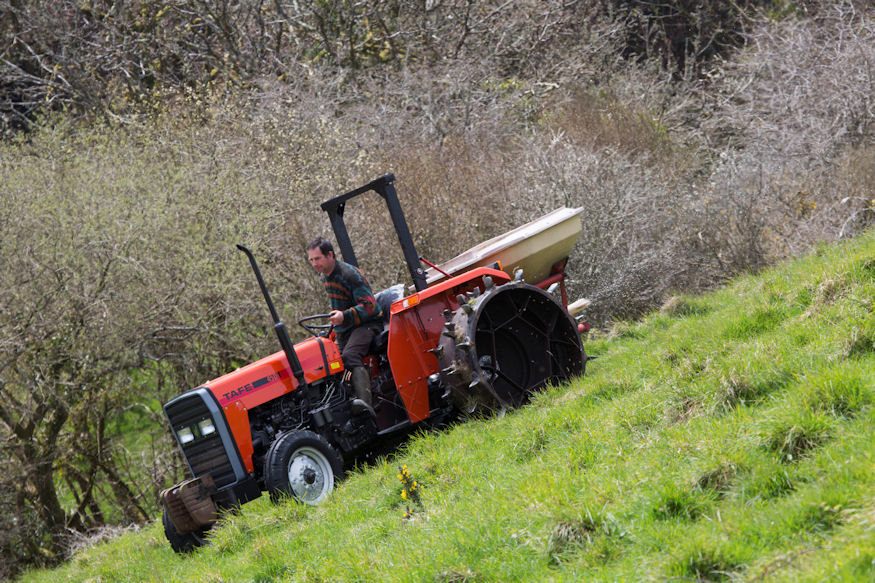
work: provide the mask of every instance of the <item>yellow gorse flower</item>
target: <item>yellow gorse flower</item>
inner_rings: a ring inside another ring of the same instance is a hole
[[[402,465],[399,469],[399,473],[396,474],[402,485],[400,494],[402,499],[407,503],[412,503],[421,508],[418,489],[422,489],[417,481],[412,479],[411,474],[406,465]],[[408,504],[403,515],[403,519],[409,519],[413,517],[413,511]]]

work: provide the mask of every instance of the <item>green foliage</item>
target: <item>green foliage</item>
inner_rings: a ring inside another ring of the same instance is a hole
[[[724,495],[730,492],[733,480],[739,471],[739,469],[735,463],[727,461],[721,461],[718,466],[703,473],[696,481],[696,486],[703,490],[710,491],[722,497]]]
[[[765,463],[761,463],[757,471],[752,472],[745,484],[745,494],[753,499],[761,498],[767,500],[778,498],[787,495],[796,490],[796,486],[790,470],[782,466],[775,466]]]
[[[722,393],[717,393],[718,406],[727,409],[746,404],[754,404],[760,402],[771,394],[781,390],[795,379],[791,368],[783,366],[777,369],[772,369],[764,366],[753,370],[748,370],[740,373],[732,372],[729,377],[722,379],[721,385]]]
[[[724,548],[708,547],[687,550],[685,555],[677,560],[674,564],[670,566],[668,572],[674,576],[693,579],[697,581],[710,582],[716,582],[732,580],[743,564],[742,560],[732,555],[732,550]]]
[[[778,454],[781,460],[787,462],[797,461],[803,456],[819,446],[830,437],[831,425],[824,415],[805,410],[801,412],[789,412],[770,422],[764,436],[765,445],[769,450]]]
[[[872,355],[875,351],[875,318],[869,318],[859,323],[852,331],[850,337],[847,341],[847,352],[850,357],[863,357]]]
[[[660,307],[660,312],[673,317],[684,316],[691,316],[704,315],[710,311],[711,307],[699,297],[672,296]]]
[[[619,532],[620,527],[612,516],[594,516],[587,510],[584,517],[570,517],[556,522],[551,531],[547,543],[548,564],[552,567],[559,568],[565,563],[570,563],[580,559],[585,555],[590,556],[595,563],[605,563],[617,557],[621,551],[621,544],[628,533]]]
[[[603,378],[592,384],[590,389],[581,400],[581,404],[591,404],[595,407],[603,405],[607,402],[639,389],[641,387],[631,380],[620,380],[609,378]]]
[[[694,491],[671,485],[659,492],[655,501],[652,512],[654,517],[660,520],[678,519],[687,520],[696,520],[706,513],[710,508],[707,491],[701,490]]]
[[[803,381],[802,389],[806,406],[816,413],[824,413],[838,417],[852,417],[864,408],[872,404],[873,392],[873,384],[865,369],[856,362],[845,362],[831,366],[814,377],[810,384]]]
[[[735,321],[731,322],[724,333],[728,339],[735,340],[746,340],[754,336],[770,331],[780,324],[785,318],[784,314],[782,310],[769,307],[764,308],[757,308],[752,313],[743,315]]]

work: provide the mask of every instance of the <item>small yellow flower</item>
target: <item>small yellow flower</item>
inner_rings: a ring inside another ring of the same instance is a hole
[[[401,497],[406,500],[407,498],[407,491],[405,490],[401,492]]]

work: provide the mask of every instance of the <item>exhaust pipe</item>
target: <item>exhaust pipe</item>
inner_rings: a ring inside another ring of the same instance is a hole
[[[261,273],[253,254],[248,248],[241,244],[237,244],[236,247],[247,255],[271,314],[274,324],[274,328],[281,346],[287,358],[293,374],[298,383],[298,387],[302,388],[306,387],[303,370],[292,344],[286,328],[280,319],[267,289]]]

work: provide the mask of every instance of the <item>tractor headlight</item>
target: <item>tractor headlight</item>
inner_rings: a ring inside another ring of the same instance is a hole
[[[204,419],[198,424],[199,432],[200,436],[208,436],[216,431],[216,427],[211,419]]]
[[[194,433],[190,427],[185,427],[177,430],[177,436],[182,446],[191,442],[195,439]]]

